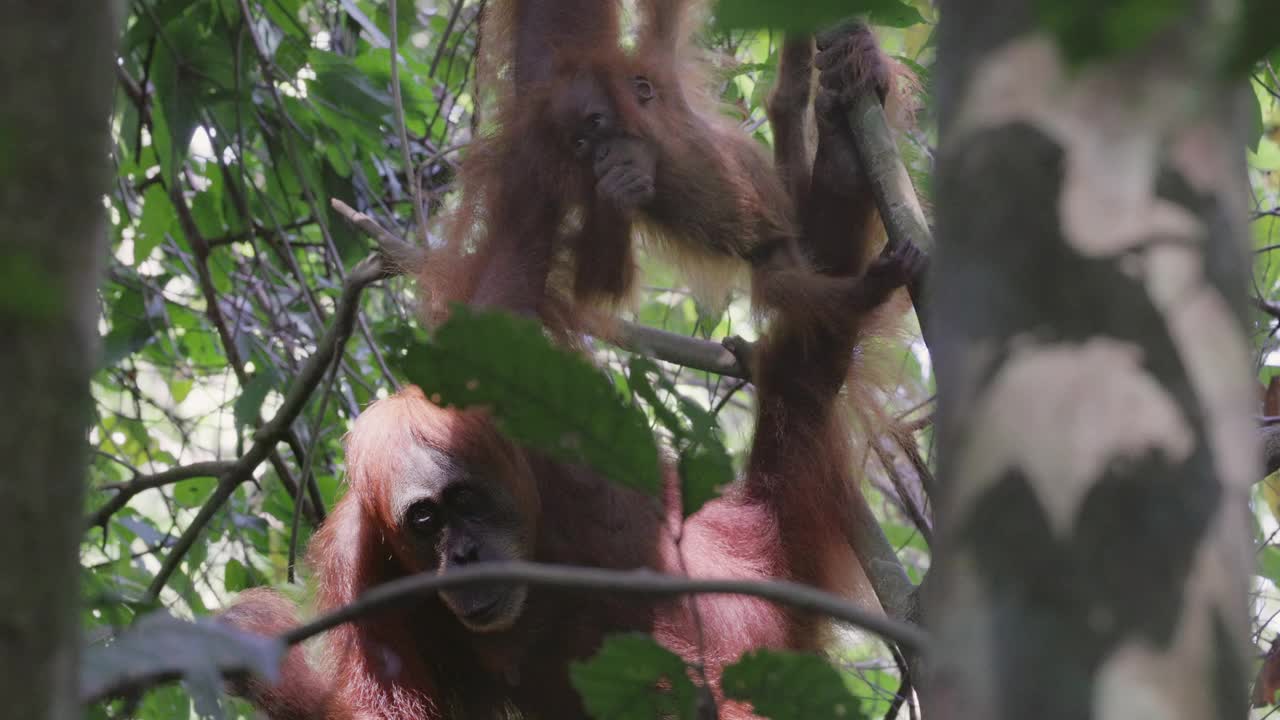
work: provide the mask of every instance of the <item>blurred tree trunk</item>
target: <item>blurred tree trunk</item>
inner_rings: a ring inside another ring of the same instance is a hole
[[[78,550],[84,512],[82,505],[90,399],[88,383],[97,344],[96,288],[106,238],[103,198],[108,178],[108,124],[112,86],[112,43],[117,33],[112,2],[64,0],[7,1],[0,3],[0,154],[0,394],[0,446],[4,460],[0,465],[0,717],[30,720],[83,717],[77,698],[78,597]]]
[[[941,135],[937,182],[939,242],[934,302],[940,414],[941,540],[926,599],[926,617],[937,642],[925,699],[931,717],[994,720],[1107,717],[1243,718],[1246,712],[1246,589],[1250,562],[1246,490],[1260,472],[1245,319],[1247,187],[1242,136],[1235,126],[1240,89],[1209,70],[1226,3],[1196,0],[1176,30],[1162,33],[1134,53],[1067,68],[1052,37],[1036,30],[1036,10],[1045,0],[972,0],[945,3],[939,32],[938,69]],[[1098,16],[1111,8],[1087,3]]]

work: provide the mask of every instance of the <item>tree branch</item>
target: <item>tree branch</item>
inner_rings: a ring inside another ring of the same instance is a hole
[[[407,182],[409,186],[414,218],[422,245],[427,245],[427,230],[425,210],[422,202],[420,185],[417,169],[413,162],[406,127],[399,72],[398,3],[394,1],[388,3],[390,43],[390,76],[393,104],[393,114]]]
[[[380,254],[373,254],[361,261],[346,277],[333,321],[289,389],[280,408],[255,434],[253,445],[221,477],[212,495],[174,545],[148,589],[147,598],[156,598],[195,541],[238,486],[252,477],[253,473],[287,432],[321,381],[329,364],[341,350],[353,329],[362,291],[370,284],[393,274],[387,270],[387,263]]]
[[[99,526],[104,527],[111,516],[122,508],[135,496],[144,491],[162,487],[185,480],[202,477],[219,477],[233,468],[235,464],[233,461],[209,461],[171,468],[164,471],[148,475],[137,474],[129,482],[106,486],[102,489],[117,491],[115,495],[85,520],[86,529]]]
[[[615,570],[518,562],[473,565],[439,575],[417,574],[379,585],[365,592],[354,602],[291,630],[282,636],[287,643],[295,644],[345,623],[402,603],[422,594],[452,588],[499,583],[508,583],[560,589],[591,590],[645,595],[672,596],[690,594],[735,594],[762,598],[795,609],[814,612],[864,629],[918,653],[924,651],[928,643],[926,634],[917,627],[881,616],[853,604],[834,594],[789,581],[754,581],[730,579],[694,579],[644,570]]]
[[[902,160],[879,98],[872,92],[858,98],[846,116],[859,157],[865,165],[880,216],[892,248],[911,243],[927,254],[932,254],[934,247],[933,237],[908,172]],[[924,276],[925,270],[907,284],[926,345],[933,349],[934,344],[928,324],[927,301]]]
[[[600,333],[599,337],[623,349],[694,369],[749,380],[748,371],[723,344],[685,336],[626,321],[616,321],[617,327]],[[390,260],[390,272],[399,273],[409,272],[426,261],[426,250],[403,241],[367,214],[356,211],[344,202],[336,198],[331,201],[332,208],[351,224],[376,242],[382,255]],[[749,352],[752,344],[741,342],[743,351]]]

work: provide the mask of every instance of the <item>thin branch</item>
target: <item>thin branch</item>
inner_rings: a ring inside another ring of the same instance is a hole
[[[693,579],[646,570],[615,570],[518,562],[477,564],[438,575],[417,574],[376,586],[362,594],[356,601],[287,632],[281,637],[288,643],[295,644],[343,624],[410,600],[417,596],[446,589],[498,583],[510,583],[557,589],[587,590],[661,596],[674,596],[690,594],[731,594],[757,597],[799,610],[813,612],[856,626],[918,653],[924,651],[928,644],[927,635],[917,627],[866,610],[834,594],[788,581],[757,581],[730,579]]]
[[[1255,296],[1252,299],[1256,308],[1260,311],[1268,315],[1274,319],[1280,319],[1280,304],[1263,299]]]
[[[859,157],[865,165],[880,216],[892,247],[911,243],[927,254],[931,254],[934,248],[933,237],[906,167],[902,160],[879,98],[872,92],[858,97],[847,116]],[[912,279],[908,285],[926,346],[932,350],[935,346],[929,326],[924,271]]]
[[[149,475],[137,475],[129,482],[103,486],[107,490],[113,490],[117,493],[100,508],[85,520],[86,529],[94,527],[104,527],[112,515],[120,510],[136,495],[147,490],[159,488],[185,480],[202,477],[219,477],[232,469],[236,463],[231,461],[208,461],[177,467]]]
[[[247,386],[250,380],[230,327],[227,323],[220,304],[220,297],[213,281],[209,267],[210,247],[200,230],[182,192],[179,180],[175,178],[169,181],[169,196],[179,220],[179,224],[194,253],[194,266],[200,290],[205,300],[206,312],[220,339],[229,364],[241,387]],[[302,487],[289,474],[287,466],[273,448],[270,453],[271,461],[285,484],[297,488],[294,497],[294,502],[306,502]],[[289,445],[295,449],[301,445],[287,428]],[[313,517],[322,518],[324,514],[323,507],[318,506],[313,509]],[[312,497],[319,499],[318,491]]]
[[[390,43],[390,79],[392,87],[393,112],[406,178],[410,186],[414,217],[419,236],[420,244],[424,246],[428,244],[426,219],[421,197],[421,189],[416,168],[412,160],[407,133],[399,74],[398,31],[397,8],[398,2],[392,0],[388,3]]]
[[[311,430],[310,440],[305,456],[298,460],[302,465],[304,482],[312,482],[315,462],[315,454],[318,447],[329,399],[332,395],[338,372],[341,366],[341,353],[335,353],[330,371],[326,390],[323,394]],[[300,531],[301,503],[295,503],[291,523],[287,572],[288,583],[295,583],[296,561]]]
[[[439,41],[428,70],[428,76],[434,80],[440,62],[443,56],[444,51],[447,46],[449,37],[452,35],[458,19],[464,4],[463,0],[458,0],[452,3],[452,7],[448,21]]]
[[[389,276],[386,262],[381,255],[375,254],[364,259],[347,275],[332,323],[318,342],[315,351],[308,359],[289,389],[280,408],[255,434],[253,445],[221,478],[212,495],[205,503],[165,559],[147,591],[148,599],[156,598],[201,533],[239,485],[247,481],[289,429],[320,383],[329,364],[341,350],[352,331],[362,291],[371,283]]]
[[[609,334],[608,340],[625,350],[645,355],[686,367],[741,379],[749,379],[748,369],[739,361],[738,357],[723,344],[685,336],[630,322],[620,322],[617,331]],[[750,348],[751,344],[740,340],[736,347],[739,354]]]
[[[616,327],[600,333],[600,337],[624,349],[690,368],[748,380],[748,373],[735,354],[720,343],[702,340],[620,320]],[[399,238],[368,215],[355,210],[341,200],[335,198],[330,202],[335,211],[355,227],[373,239],[396,272],[409,272],[425,261],[426,251]],[[739,353],[750,351],[751,343],[741,342]]]
[[[846,539],[853,549],[883,609],[893,621],[909,625],[912,601],[917,587],[912,583],[902,562],[898,557],[896,549],[888,540],[878,520],[861,493],[855,493],[852,500],[854,518]]]
[[[918,503],[915,495],[907,486],[897,468],[896,459],[878,442],[873,438],[872,447],[893,488],[900,499],[904,508],[928,546],[933,546],[933,528],[923,509]]]

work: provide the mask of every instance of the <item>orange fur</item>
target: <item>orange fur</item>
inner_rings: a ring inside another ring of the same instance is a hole
[[[533,532],[523,552],[540,561],[611,568],[645,568],[694,576],[793,580],[852,595],[873,608],[877,604],[850,544],[859,496],[844,386],[861,357],[861,348],[911,258],[867,267],[877,248],[873,204],[856,158],[824,165],[823,145],[847,152],[846,137],[818,132],[818,156],[807,183],[784,181],[753,143],[703,104],[703,91],[683,73],[696,60],[687,36],[697,5],[686,0],[640,0],[641,34],[635,53],[624,53],[610,37],[617,16],[612,0],[511,0],[490,3],[487,38],[500,26],[510,31],[486,50],[488,67],[499,86],[494,128],[472,148],[463,166],[463,201],[447,232],[448,246],[428,260],[420,274],[429,318],[439,318],[450,299],[535,315],[566,343],[596,316],[580,307],[581,300],[615,296],[630,283],[631,219],[598,207],[589,172],[567,152],[555,116],[564,73],[597,72],[627,131],[661,146],[656,208],[640,212],[648,231],[679,251],[707,258],[747,257],[754,268],[753,288],[771,323],[758,348],[753,376],[759,394],[756,428],[744,478],[686,521],[682,518],[678,480],[669,466],[663,505],[585,471],[516,447],[495,433],[483,414],[439,408],[413,388],[375,405],[358,420],[348,440],[348,491],[313,543],[310,556],[320,582],[320,609],[346,605],[366,589],[417,570],[389,501],[413,447],[429,447],[449,455],[466,472],[479,463],[516,496]],[[408,720],[519,714],[576,719],[585,714],[568,681],[568,664],[593,653],[606,633],[645,630],[690,661],[702,661],[713,684],[725,665],[754,647],[820,651],[826,640],[824,621],[755,599],[719,595],[658,602],[642,598],[534,591],[514,627],[494,633],[468,632],[435,596],[341,628],[329,637],[339,715],[317,706],[310,718]],[[658,113],[628,102],[624,80],[642,70],[663,94]],[[305,708],[304,684],[288,677],[277,690]],[[582,51],[571,50],[558,23],[587,30]],[[787,174],[802,178],[811,160],[783,155]],[[748,707],[728,702],[721,717],[751,717]],[[846,394],[862,397],[868,386],[860,376]],[[583,276],[592,264],[609,264],[601,278]],[[770,116],[795,120],[780,99]],[[669,530],[683,521],[678,546]],[[291,667],[305,681],[310,668]],[[805,81],[798,69],[785,77]]]

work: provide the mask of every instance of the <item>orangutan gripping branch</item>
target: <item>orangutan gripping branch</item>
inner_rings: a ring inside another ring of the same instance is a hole
[[[504,440],[484,413],[436,407],[414,388],[375,404],[355,422],[347,442],[348,490],[310,547],[322,612],[348,604],[369,588],[414,572],[440,573],[473,563],[524,560],[618,569],[644,568],[701,578],[780,579],[802,582],[874,602],[848,539],[856,493],[848,429],[838,399],[867,320],[920,261],[910,249],[865,268],[871,242],[873,206],[854,153],[813,163],[782,153],[787,182],[755,150],[730,139],[717,148],[706,146],[724,130],[695,112],[679,88],[673,65],[685,4],[650,2],[640,47],[632,57],[600,47],[600,62],[563,50],[549,66],[526,63],[521,96],[545,111],[504,119],[501,125],[562,134],[496,140],[481,147],[466,176],[483,197],[485,240],[445,287],[450,298],[537,314],[554,330],[573,327],[547,288],[568,253],[575,293],[621,293],[632,270],[629,244],[633,219],[690,231],[689,248],[706,256],[746,257],[783,303],[760,344],[754,375],[758,390],[756,429],[744,478],[684,522],[678,548],[671,532],[682,520],[678,480],[669,467],[662,504],[577,467],[560,464]],[[823,621],[752,598],[718,595],[673,600],[507,586],[446,591],[334,630],[315,666],[294,650],[279,685],[242,687],[277,720],[419,720],[510,717],[583,718],[586,714],[568,679],[569,662],[592,656],[608,633],[646,631],[689,660],[704,662],[711,683],[747,649],[819,650],[825,641]],[[836,105],[869,87],[881,89],[882,74],[865,70],[869,36],[861,29],[819,39],[820,106]],[[281,632],[295,623],[289,605],[262,591],[249,595],[227,617],[259,632]],[[541,0],[550,7],[578,6],[597,22],[613,18],[605,3]],[[832,122],[818,136],[832,154],[849,141]],[[582,271],[584,256],[616,273],[595,279]],[[782,86],[770,107],[775,119],[787,114],[782,98],[799,96]],[[749,708],[727,702],[720,717],[750,718]],[[537,55],[539,35],[518,37],[517,47]],[[813,49],[793,44],[792,61]]]
[[[721,114],[710,96],[688,37],[699,6],[690,0],[642,0],[636,48],[627,51],[618,42],[617,1],[512,0],[494,5],[486,38],[514,36],[515,83],[497,105],[497,130],[473,147],[464,167],[465,209],[453,227],[456,244],[477,243],[482,271],[463,274],[478,286],[461,293],[485,304],[493,286],[508,283],[513,275],[528,286],[524,311],[557,314],[571,300],[620,300],[634,284],[633,239],[645,237],[656,247],[676,253],[697,289],[715,288],[744,265],[751,268],[753,294],[757,308],[825,322],[849,301],[848,268],[864,269],[871,256],[859,240],[864,224],[875,222],[874,206],[858,171],[859,162],[843,114],[858,92],[889,96],[894,79],[906,74],[880,51],[867,27],[852,27],[819,38],[816,57],[810,37],[791,39],[782,53],[778,84],[768,106],[775,135],[775,162],[771,163],[758,144]],[[805,140],[812,65],[821,69],[817,106],[818,151],[814,156]],[[796,238],[816,232],[840,232],[840,248],[821,258],[801,250]],[[520,257],[518,271],[494,259]],[[522,243],[524,253],[507,253],[503,244]],[[561,22],[532,22],[549,16]]]

